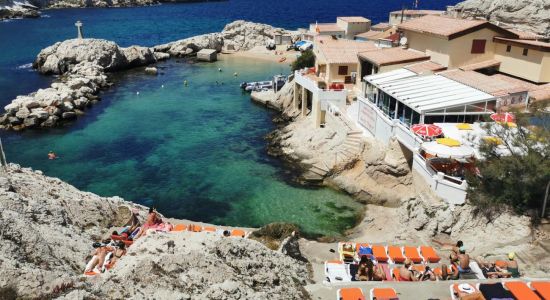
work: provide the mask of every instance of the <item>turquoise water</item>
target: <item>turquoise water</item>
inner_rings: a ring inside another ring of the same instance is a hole
[[[129,200],[155,206],[167,216],[231,225],[258,226],[271,222],[282,221],[299,224],[309,234],[337,234],[353,225],[361,207],[347,196],[329,189],[309,189],[293,185],[281,162],[266,155],[264,135],[275,128],[271,121],[272,113],[252,103],[247,94],[243,94],[238,86],[239,81],[266,78],[270,74],[288,72],[288,66],[274,63],[257,62],[239,58],[228,58],[213,64],[194,64],[172,61],[159,65],[162,75],[155,77],[145,75],[140,70],[118,76],[116,86],[103,94],[103,100],[72,126],[47,132],[35,131],[13,134],[3,134],[6,153],[9,160],[42,170],[48,175],[58,177],[82,189],[108,196],[119,195]],[[55,161],[49,161],[46,156],[49,149],[55,151],[61,157]],[[239,72],[239,78],[233,78],[233,72]],[[183,86],[183,80],[189,80],[189,86]],[[224,72],[217,72],[220,66]]]
[[[310,234],[337,235],[354,224],[361,211],[361,206],[345,195],[326,188],[316,189],[293,185],[291,171],[278,160],[266,155],[264,135],[273,130],[272,112],[251,103],[248,95],[242,95],[237,85],[240,81],[268,79],[273,74],[289,71],[286,66],[240,59],[231,59],[214,64],[188,64],[174,60],[160,65],[162,74],[157,77],[146,76],[140,70],[117,75],[115,86],[101,94],[103,100],[87,112],[86,116],[65,128],[45,131],[16,133],[0,132],[9,161],[42,170],[48,175],[59,177],[80,188],[105,196],[118,195],[135,202],[157,206],[161,212],[168,216],[229,225],[257,226],[276,221],[295,222]],[[83,20],[85,36],[113,40],[122,46],[137,45],[151,46],[208,32],[220,31],[226,23],[239,19],[265,23],[292,29],[307,26],[312,22],[333,22],[339,15],[364,15],[375,23],[387,20],[389,12],[413,4],[400,1],[362,0],[329,1],[319,0],[281,0],[276,2],[265,0],[230,0],[225,2],[178,4],[131,8],[95,8],[47,10],[42,18],[0,22],[0,103],[3,107],[18,95],[30,93],[48,85],[56,78],[37,74],[29,65],[41,49],[61,40],[76,37],[75,20]],[[460,0],[420,0],[420,9],[444,9],[446,5],[456,4]],[[56,161],[48,161],[45,156],[50,149],[56,151],[61,158]],[[183,79],[190,80],[190,87],[183,88]],[[231,76],[235,69],[242,75],[236,79]],[[218,74],[217,67],[222,67],[225,71]],[[225,84],[216,85],[216,80]]]

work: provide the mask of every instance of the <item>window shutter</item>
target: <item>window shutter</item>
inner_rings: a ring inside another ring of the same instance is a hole
[[[473,40],[472,45],[471,53],[474,54],[481,54],[485,53],[486,40]]]

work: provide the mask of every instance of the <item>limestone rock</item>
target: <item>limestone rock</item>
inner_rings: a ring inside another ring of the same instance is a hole
[[[550,6],[548,0],[467,0],[456,5],[454,9],[460,11],[464,17],[475,17],[484,18],[494,22],[501,22],[501,25],[507,25],[524,31],[533,32],[541,35],[550,38]]]
[[[17,298],[50,299],[55,288],[70,286],[60,299],[77,299],[88,296],[95,299],[301,299],[308,298],[301,293],[309,275],[305,264],[281,253],[267,248],[258,242],[248,239],[226,238],[213,234],[185,232],[162,234],[150,234],[137,240],[111,270],[93,279],[83,279],[81,274],[93,248],[92,243],[109,234],[113,227],[121,226],[129,217],[129,210],[136,207],[142,221],[146,215],[146,208],[125,201],[117,197],[107,198],[80,191],[56,178],[46,177],[40,172],[10,164],[6,173],[0,174],[0,226],[2,230],[0,237],[0,287],[11,287],[17,294]]]
[[[154,67],[149,67],[145,68],[145,73],[152,75],[157,75],[158,73],[158,69]]]
[[[19,18],[36,18],[40,17],[40,13],[37,9],[37,7],[31,4],[27,1],[0,0],[0,20],[4,19]]]
[[[125,68],[131,68],[150,64],[156,62],[156,58],[153,52],[150,48],[137,46],[129,46],[131,47],[121,49],[126,59],[126,64]]]

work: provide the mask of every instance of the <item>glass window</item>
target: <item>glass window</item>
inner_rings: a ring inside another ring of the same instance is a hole
[[[526,48],[524,49],[523,50],[523,56],[527,56],[528,54],[528,49]]]
[[[472,43],[471,53],[474,54],[481,54],[485,53],[486,40],[480,40],[474,39]]]
[[[348,66],[339,66],[338,69],[338,75],[348,75]]]
[[[506,52],[511,52],[511,50],[512,46],[511,45],[507,45]]]

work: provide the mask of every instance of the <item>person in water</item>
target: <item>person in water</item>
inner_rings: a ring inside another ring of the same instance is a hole
[[[49,160],[53,160],[57,158],[56,154],[52,151],[49,151],[48,156],[48,158]]]

